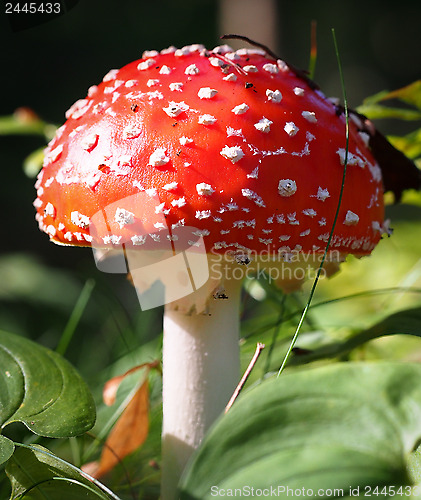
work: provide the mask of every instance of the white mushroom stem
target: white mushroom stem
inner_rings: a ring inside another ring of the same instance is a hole
[[[175,500],[177,496],[177,484],[191,454],[200,444],[208,429],[223,411],[238,383],[240,371],[239,342],[239,312],[241,280],[226,281],[225,290],[228,299],[211,299],[210,314],[187,314],[176,310],[177,303],[168,304],[165,309],[164,320],[163,355],[163,414],[162,459],[162,481],[161,500]]]

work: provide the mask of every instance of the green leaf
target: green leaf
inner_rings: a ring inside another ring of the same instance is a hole
[[[45,148],[43,147],[34,151],[28,155],[25,159],[23,163],[23,170],[27,177],[31,178],[35,178],[39,172],[41,170],[44,158],[44,152]]]
[[[390,118],[403,120],[408,121],[421,120],[421,112],[411,109],[397,108],[384,106],[377,104],[363,104],[357,107],[357,111],[372,120],[377,119],[383,119]]]
[[[363,104],[357,108],[359,112],[371,119],[394,118],[404,120],[417,120],[421,119],[421,79],[402,88],[392,91],[383,91],[364,99]],[[384,101],[392,99],[396,99],[416,108],[416,110],[412,109],[389,107],[378,104]]]
[[[417,336],[421,336],[421,307],[415,307],[417,308],[406,309],[392,314],[383,320],[349,340],[351,344],[355,342],[359,343],[361,339],[363,342],[386,335],[403,334],[408,334]]]
[[[413,132],[402,137],[396,136],[387,136],[392,145],[401,151],[407,156],[412,159],[414,159],[421,156],[421,129],[418,129]]]
[[[388,94],[389,94],[389,91],[385,90],[383,90],[371,96],[366,97],[363,101],[364,106],[365,105],[371,105],[376,104],[384,99],[386,99]]]
[[[404,87],[388,93],[384,96],[383,96],[382,100],[391,99],[398,99],[417,108],[417,109],[421,110],[421,80],[418,80]]]
[[[4,436],[0,435],[0,466],[4,463],[12,456],[15,449],[14,443],[10,440]]]
[[[350,489],[359,486],[410,485],[411,481],[408,470],[408,458],[421,436],[421,366],[417,364],[383,363],[343,363],[289,374],[264,382],[241,397],[227,414],[218,421],[194,456],[180,484],[180,499],[204,500],[213,498],[217,490],[229,496],[228,490],[262,489],[276,487],[311,490],[342,488],[346,497]],[[279,498],[291,496],[281,489]]]
[[[49,437],[69,437],[79,435],[87,431],[95,424],[95,408],[93,399],[85,383],[75,369],[60,355],[29,340],[0,330],[0,425],[2,429],[9,423],[18,421],[23,423],[33,432],[39,435]]]
[[[421,110],[421,80],[418,80],[406,86],[392,91],[382,91],[372,96],[365,98],[362,105],[372,105],[377,104],[382,101],[393,99],[397,99],[408,104],[413,106]]]
[[[308,354],[305,354],[291,360],[290,365],[303,364],[322,359],[337,357],[347,353],[369,341],[378,338],[388,335],[403,334],[412,335],[421,337],[421,307],[417,307],[400,311],[392,314],[369,328],[362,331],[343,342],[326,345]]]
[[[116,496],[107,494],[96,484],[82,474],[80,470],[55,456],[45,449],[39,446],[23,447],[18,447],[7,465],[6,472],[12,484],[12,492],[10,500],[20,499],[29,500],[73,500],[81,498],[91,500],[117,498]]]

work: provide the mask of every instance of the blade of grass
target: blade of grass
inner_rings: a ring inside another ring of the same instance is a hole
[[[264,369],[264,374],[268,373],[271,364],[272,356],[276,342],[278,337],[284,320],[285,306],[286,294],[283,294],[281,298],[280,310],[279,314],[278,319],[275,326],[271,342],[266,358]]]
[[[309,309],[322,271],[333,236],[334,231],[338,218],[342,200],[345,183],[349,146],[349,117],[346,92],[341,62],[334,28],[332,29],[332,33],[335,50],[343,95],[344,100],[345,126],[345,140],[346,144],[345,149],[345,157],[342,181],[337,207],[333,223],[321,262],[316,274],[307,302],[297,326],[294,334],[280,368],[278,372],[278,377],[280,376],[288,360],[297,340],[302,325]]]
[[[59,354],[64,355],[73,336],[75,331],[89,300],[95,285],[95,281],[91,279],[86,282],[78,299],[66,325],[63,331],[62,335],[58,344],[56,350]]]
[[[72,457],[72,460],[74,464],[81,464],[81,450],[80,446],[79,441],[76,436],[72,438],[69,438],[70,449]]]
[[[312,20],[311,25],[311,42],[310,55],[309,66],[308,70],[309,76],[310,79],[314,79],[317,57],[317,22],[316,20]]]

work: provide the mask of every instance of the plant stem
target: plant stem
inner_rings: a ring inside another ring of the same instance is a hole
[[[162,479],[161,500],[175,500],[178,481],[191,454],[200,444],[210,426],[222,413],[238,383],[240,371],[239,352],[239,310],[241,286],[241,280],[227,280],[225,285],[226,299],[213,300],[209,314],[197,314],[187,315],[176,310],[176,303],[166,305],[164,317],[163,365],[163,394]]]
[[[258,342],[254,355],[236,388],[227,405],[224,411],[226,414],[232,406],[242,390],[247,381],[249,376],[255,365],[262,351],[265,347],[265,344]]]

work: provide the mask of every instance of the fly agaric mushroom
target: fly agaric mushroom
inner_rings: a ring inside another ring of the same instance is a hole
[[[38,196],[35,201],[39,226],[55,243],[109,249],[124,248],[127,253],[155,253],[176,236],[177,228],[188,226],[204,241],[211,275],[207,283],[192,294],[165,305],[164,322],[163,367],[163,499],[174,499],[176,484],[188,458],[223,409],[237,384],[239,373],[239,298],[244,269],[276,271],[279,284],[287,288],[303,280],[302,267],[318,266],[328,240],[337,207],[345,162],[348,166],[339,216],[326,260],[327,265],[335,265],[349,254],[369,255],[388,228],[384,220],[382,172],[369,145],[377,133],[365,118],[354,113],[349,124],[349,146],[346,150],[345,130],[346,120],[341,108],[326,98],[305,75],[261,49],[243,49],[235,51],[224,45],[209,51],[199,44],[177,49],[145,52],[142,58],[118,70],[111,70],[99,85],[90,87],[87,97],[76,102],[66,114],[67,120],[47,147],[44,165],[37,182]],[[146,211],[163,216],[159,223],[144,220],[141,233],[136,220],[144,206],[126,207],[122,200],[135,200],[139,192],[153,204]],[[102,228],[93,223],[96,214],[108,210],[108,221]]]

